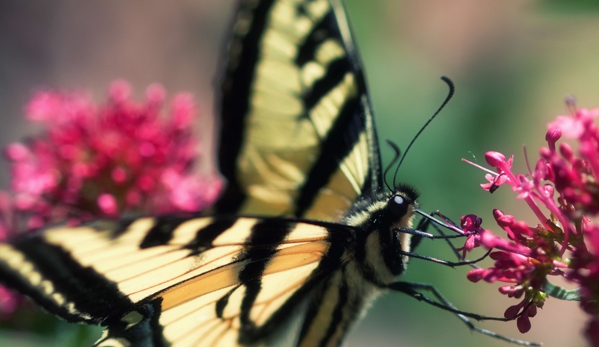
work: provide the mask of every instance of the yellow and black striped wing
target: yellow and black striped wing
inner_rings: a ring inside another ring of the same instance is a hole
[[[228,185],[216,208],[218,213],[229,213],[292,216],[329,221],[338,221],[354,202],[364,195],[370,195],[381,187],[380,157],[371,109],[359,60],[342,4],[339,0],[243,0],[238,7],[227,52],[220,107],[222,116],[219,155],[220,170],[228,181]]]
[[[108,326],[107,335],[98,342],[102,346],[235,346],[255,343],[272,334],[315,286],[339,267],[343,251],[342,240],[347,239],[351,231],[341,226],[299,222],[287,219],[225,218],[168,218],[140,218],[128,223],[105,222],[87,226],[51,228],[35,236],[17,239],[10,243],[0,245],[0,279],[32,298],[50,312],[68,321]]]
[[[229,184],[214,209],[218,217],[188,218],[176,217],[144,218],[123,222],[102,222],[79,227],[56,227],[0,245],[0,280],[30,297],[48,311],[68,321],[107,326],[106,335],[97,342],[101,346],[232,346],[268,344],[301,308],[292,346],[337,346],[359,313],[371,285],[364,285],[355,255],[358,242],[354,227],[337,223],[358,200],[378,194],[382,181],[375,126],[360,64],[341,0],[242,0],[238,6],[228,47],[222,83],[219,167]]]

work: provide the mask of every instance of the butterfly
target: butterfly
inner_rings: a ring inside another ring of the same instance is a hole
[[[106,326],[106,330],[95,346],[224,346],[269,345],[279,339],[286,345],[309,347],[339,345],[371,301],[390,288],[407,291],[395,279],[405,271],[410,251],[418,194],[413,188],[402,184],[385,189],[375,124],[359,58],[341,0],[241,0],[238,5],[230,32],[221,80],[219,168],[228,185],[209,215],[148,217],[114,221],[99,221],[75,227],[63,226],[53,227],[0,244],[0,281],[24,293],[49,312],[69,322]]]

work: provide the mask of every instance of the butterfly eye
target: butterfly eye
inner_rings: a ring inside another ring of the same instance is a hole
[[[401,196],[400,195],[396,195],[389,201],[388,206],[388,208],[395,216],[400,218],[404,216],[407,212],[408,206],[409,205],[408,201]]]

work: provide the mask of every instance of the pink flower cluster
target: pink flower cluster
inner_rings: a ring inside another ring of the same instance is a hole
[[[67,220],[75,222],[101,217],[115,217],[124,213],[165,213],[177,211],[199,211],[214,200],[220,191],[220,181],[215,177],[206,177],[192,172],[193,164],[197,160],[199,143],[191,128],[196,115],[196,105],[189,94],[179,94],[172,100],[168,117],[161,117],[165,96],[165,90],[159,85],[152,85],[147,89],[145,102],[130,101],[131,88],[125,81],[116,81],[110,87],[109,100],[106,104],[98,106],[85,94],[46,91],[36,94],[26,107],[26,118],[46,126],[45,132],[23,143],[11,144],[6,150],[6,155],[11,162],[11,189],[16,209],[30,214],[26,228],[40,227],[51,221]]]
[[[548,276],[560,276],[579,285],[581,306],[591,317],[585,333],[594,346],[599,346],[599,330],[592,328],[599,325],[599,225],[592,220],[599,214],[599,131],[593,120],[599,115],[599,109],[577,109],[570,115],[557,117],[556,121],[550,123],[546,138],[548,145],[540,150],[540,158],[537,162],[534,171],[529,171],[527,175],[512,173],[513,156],[507,159],[499,152],[488,152],[485,157],[488,164],[496,169],[497,173],[488,171],[486,177],[489,182],[480,186],[491,193],[501,185],[507,184],[518,194],[517,198],[525,201],[539,221],[533,226],[495,209],[493,214],[497,223],[506,233],[508,239],[503,239],[480,227],[480,218],[470,215],[462,217],[462,226],[465,231],[476,231],[461,249],[465,252],[479,246],[495,250],[489,256],[495,261],[493,267],[486,269],[476,268],[467,275],[470,281],[503,282],[507,284],[499,288],[500,293],[521,300],[518,304],[510,307],[505,312],[505,318],[517,318],[518,329],[525,334],[531,327],[529,318],[535,316],[538,308],[542,308],[547,296]],[[578,141],[578,152],[566,143],[556,143],[562,137]]]
[[[96,218],[114,218],[124,214],[161,214],[175,212],[196,212],[204,209],[215,200],[220,191],[222,181],[215,175],[210,176],[193,173],[194,165],[199,158],[199,142],[192,129],[197,113],[196,105],[189,94],[176,95],[170,105],[168,115],[164,115],[165,91],[161,85],[148,86],[144,102],[131,101],[131,87],[125,81],[117,81],[110,86],[108,102],[97,106],[86,93],[45,91],[37,93],[26,106],[25,115],[28,120],[42,124],[44,128],[42,133],[23,142],[9,145],[5,153],[10,162],[11,178],[10,193],[0,192],[0,239],[16,232],[64,221],[73,224]],[[8,296],[0,286],[0,309],[5,311],[15,306],[6,300]]]

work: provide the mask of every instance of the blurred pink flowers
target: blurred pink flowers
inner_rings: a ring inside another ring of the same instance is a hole
[[[213,202],[220,192],[221,182],[217,175],[200,175],[192,170],[200,158],[198,140],[192,129],[197,117],[197,108],[190,94],[178,94],[172,99],[167,116],[162,115],[165,101],[165,91],[162,86],[155,84],[147,87],[145,100],[141,102],[131,101],[131,88],[126,81],[116,81],[110,86],[108,102],[96,105],[86,93],[45,91],[36,94],[25,108],[26,119],[43,125],[44,131],[22,143],[13,143],[6,148],[5,155],[10,161],[11,178],[10,193],[0,192],[0,239],[17,232],[65,221],[74,224],[96,218],[113,218],[126,214],[160,214],[176,212],[195,212],[203,210]],[[14,303],[9,300],[10,296],[0,286],[0,311],[7,312],[14,309]]]
[[[594,346],[599,346],[599,330],[595,329],[599,320],[599,225],[596,218],[599,212],[599,131],[593,120],[599,116],[599,109],[575,109],[571,103],[572,115],[558,116],[549,126],[546,138],[548,146],[540,149],[540,157],[533,171],[529,170],[527,175],[512,173],[513,157],[507,158],[499,152],[487,152],[486,162],[496,169],[497,173],[490,172],[486,176],[489,183],[481,184],[482,188],[491,192],[504,184],[510,185],[519,199],[524,200],[539,220],[532,226],[498,210],[493,213],[497,223],[506,233],[508,239],[500,238],[472,221],[476,216],[464,216],[461,221],[465,231],[478,231],[473,240],[469,240],[462,250],[468,251],[477,246],[496,249],[489,256],[495,261],[493,267],[486,269],[478,268],[468,273],[468,279],[474,282],[482,280],[489,282],[499,281],[508,284],[499,288],[500,293],[521,300],[518,304],[509,307],[505,312],[505,318],[517,318],[518,329],[523,333],[531,329],[530,318],[535,316],[538,308],[542,308],[548,295],[564,300],[580,300],[582,309],[591,316],[586,331],[589,342]],[[568,291],[551,284],[548,276],[559,276],[578,285],[580,290]],[[578,152],[566,143],[556,143],[562,137],[578,141]]]

